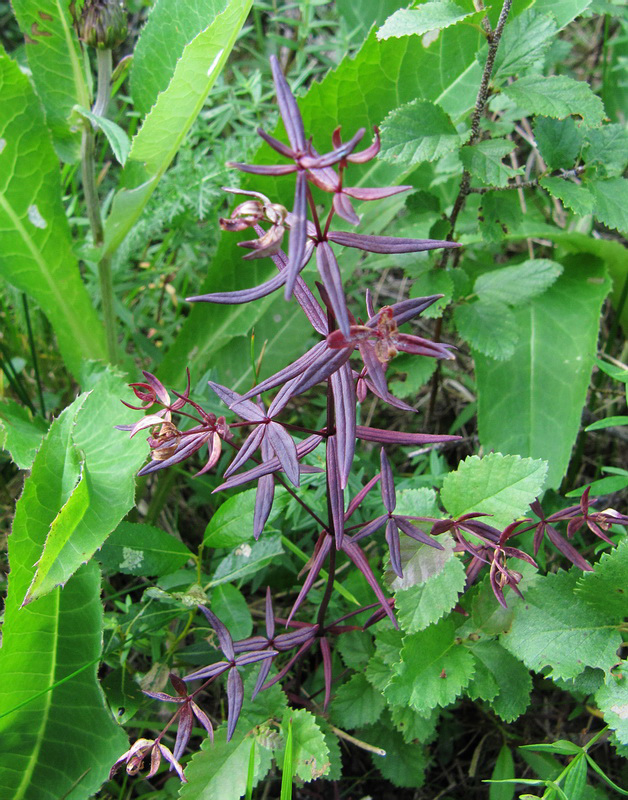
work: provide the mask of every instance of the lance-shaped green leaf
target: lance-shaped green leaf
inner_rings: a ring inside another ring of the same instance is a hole
[[[500,362],[487,358],[478,353],[474,354],[478,387],[478,408],[480,441],[486,449],[548,460],[548,486],[557,488],[566,470],[573,444],[577,435],[596,349],[601,305],[609,287],[604,268],[587,257],[571,260],[563,274],[552,287],[526,305],[513,311],[519,331],[519,339],[512,359]]]
[[[521,516],[527,511],[531,502],[541,493],[547,471],[547,465],[544,461],[497,453],[490,453],[482,458],[478,456],[469,456],[459,465],[458,469],[448,474],[445,478],[441,492],[441,500],[449,513],[455,517],[475,511],[493,515],[485,521],[496,527],[504,526]]]
[[[27,408],[11,400],[6,400],[0,404],[0,448],[7,450],[15,464],[21,469],[29,469],[41,442],[47,430],[47,423],[39,416],[33,417]]]
[[[111,253],[117,248],[141,214],[149,198],[177,152],[200,111],[213,85],[224,66],[252,4],[252,0],[230,0],[225,9],[183,49],[168,87],[161,93],[132,142],[129,159],[144,163],[144,176],[139,187],[120,189],[114,199],[112,210],[105,224],[105,253]]]
[[[482,14],[474,11],[467,12],[456,3],[448,0],[439,0],[435,2],[427,2],[414,9],[400,9],[387,19],[383,26],[377,32],[378,39],[385,40],[392,37],[397,38],[412,35],[420,35],[436,29],[442,29],[454,25],[464,19],[472,16],[476,19]]]
[[[82,283],[76,259],[72,251],[70,230],[61,199],[61,188],[58,161],[45,126],[40,104],[26,77],[4,51],[0,51],[0,92],[2,99],[0,106],[0,275],[13,285],[33,298],[46,314],[54,330],[66,365],[77,377],[84,359],[106,359],[103,329]]]
[[[621,643],[621,636],[604,612],[593,608],[574,593],[580,573],[574,568],[569,572],[560,572],[542,577],[526,590],[525,601],[519,601],[513,604],[514,618],[509,632],[501,637],[501,643],[530,669],[539,672],[546,667],[551,667],[551,676],[566,679],[576,678],[587,667],[600,668],[607,673],[617,661],[617,651]]]
[[[393,111],[385,118],[381,129],[382,143],[380,157],[386,161],[406,167],[426,161],[433,161],[457,148],[463,142],[463,137],[458,133],[446,112],[439,106],[426,100],[416,100]]]
[[[71,441],[81,455],[81,473],[79,482],[65,504],[57,508],[57,514],[53,520],[25,601],[29,602],[66,582],[79,566],[91,557],[134,504],[135,474],[146,456],[146,443],[138,437],[130,442],[124,433],[112,430],[120,422],[121,408],[120,399],[126,396],[128,390],[122,378],[107,371],[102,373],[78,414]]]
[[[95,126],[100,129],[107,139],[114,155],[117,160],[123,167],[130,152],[130,142],[127,134],[121,127],[111,120],[105,117],[94,114],[90,110],[80,106],[76,106],[76,112]]]
[[[27,607],[20,607],[25,593],[33,577],[34,567],[57,509],[70,497],[79,475],[79,460],[72,441],[72,428],[87,396],[81,395],[53,424],[37,455],[18,504],[9,543],[10,578],[6,603],[0,664],[3,678],[0,688],[0,795],[15,800],[56,800],[69,794],[75,786],[80,786],[80,796],[86,797],[97,791],[106,778],[111,764],[126,747],[126,739],[106,708],[96,677],[97,663],[102,645],[102,607],[100,601],[100,575],[95,563],[82,568],[62,590],[58,589]]]
[[[24,36],[27,59],[38,95],[45,109],[46,121],[59,157],[68,163],[79,160],[81,135],[79,128],[74,130],[70,119],[74,105],[80,105],[86,107],[90,106],[90,95],[85,78],[85,64],[81,52],[81,48],[73,26],[68,3],[51,0],[14,0],[12,6]]]
[[[601,124],[605,115],[604,107],[601,99],[594,93],[586,82],[578,81],[563,75],[546,76],[538,75],[531,75],[522,78],[503,88],[503,92],[527,113],[557,118],[561,119],[573,115],[581,117],[586,124],[594,126]]]

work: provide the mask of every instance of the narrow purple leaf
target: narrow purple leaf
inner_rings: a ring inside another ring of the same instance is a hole
[[[327,346],[326,342],[322,342],[324,347],[317,359],[310,364],[304,371],[296,385],[294,391],[295,396],[306,391],[320,382],[326,379],[348,361],[351,355],[351,349],[347,348],[336,352],[331,351]]]
[[[164,386],[153,374],[143,370],[142,372],[147,382],[152,388],[154,390],[157,397],[163,405],[170,405],[170,398],[167,391]]]
[[[344,533],[344,493],[342,489],[338,469],[338,457],[336,435],[327,437],[326,463],[327,473],[328,495],[332,517],[331,521],[335,535],[336,547],[341,550]]]
[[[444,550],[443,546],[438,542],[412,524],[404,516],[395,516],[394,519],[398,526],[404,533],[412,538],[436,549]]]
[[[214,737],[214,733],[212,724],[209,718],[203,710],[193,701],[190,703],[192,710],[197,719],[206,730],[209,735],[211,741],[213,744]]]
[[[212,627],[216,632],[220,648],[228,660],[233,661],[235,657],[232,638],[227,629],[224,625],[212,611],[203,605],[199,605],[199,608],[205,616]]]
[[[454,441],[458,441],[463,437],[452,435],[440,435],[413,433],[408,433],[401,431],[394,431],[363,426],[356,426],[357,437],[364,440],[378,442],[384,444],[415,445],[422,444],[430,444]]]
[[[396,506],[396,496],[392,472],[389,461],[383,447],[380,452],[381,476],[381,491],[384,504],[389,513],[393,512]]]
[[[334,407],[336,422],[336,432],[338,456],[338,465],[340,476],[341,488],[346,488],[354,457],[356,434],[356,398],[355,385],[349,364],[345,363],[339,370],[332,374],[330,378],[334,402]]]
[[[431,341],[417,336],[399,333],[395,339],[395,345],[398,350],[405,353],[436,358],[453,359],[456,357],[450,351],[453,346]]]
[[[206,436],[190,436],[180,441],[174,454],[168,458],[163,460],[159,460],[155,459],[150,462],[138,472],[138,476],[143,476],[168,467],[181,462],[200,449],[206,440]]]
[[[263,651],[258,651],[239,655],[235,660],[236,665],[243,666],[265,660],[266,659],[271,659],[278,655],[278,651],[274,650],[267,650]]]
[[[189,705],[185,704],[181,709],[178,719],[178,726],[175,743],[173,751],[174,759],[178,761],[183,753],[188,742],[191,734],[193,723],[193,716],[192,711]]]
[[[270,61],[273,78],[275,84],[279,109],[290,143],[295,151],[303,151],[306,144],[302,118],[296,101],[282,72],[276,56],[272,55]]]
[[[289,671],[297,660],[309,650],[313,643],[314,639],[310,639],[304,643],[277,675],[276,675],[262,687],[262,690],[268,689],[273,685],[283,679],[283,678]]]
[[[379,188],[355,187],[347,187],[343,188],[343,192],[353,198],[363,201],[368,201],[386,198],[412,189],[414,187],[407,185],[394,186]]]
[[[321,156],[317,154],[310,156],[305,156],[300,159],[300,165],[306,169],[326,168],[338,163],[350,154],[361,140],[366,132],[362,127],[352,138],[338,148],[333,150],[328,153]]]
[[[177,703],[182,702],[182,698],[173,696],[163,692],[153,692],[146,690],[142,690],[142,693],[151,698],[164,702],[173,702]]]
[[[307,176],[308,180],[323,191],[330,193],[340,193],[340,184],[339,177],[335,171],[330,167],[324,168],[312,168],[307,171]]]
[[[231,740],[239,717],[242,706],[244,693],[242,680],[236,668],[232,668],[229,672],[227,682],[228,713],[227,732],[227,741]]]
[[[265,602],[265,620],[266,632],[269,640],[274,639],[275,629],[275,624],[273,607],[270,587],[267,586]]]
[[[312,560],[308,574],[304,582],[287,619],[288,625],[309,592],[323,565],[331,548],[332,540],[331,536],[326,535],[318,551]]]
[[[377,236],[333,231],[328,233],[328,239],[343,246],[352,247],[375,253],[392,254],[423,251],[441,248],[451,248],[460,247],[458,243],[440,240],[428,240]]]
[[[332,250],[327,242],[320,242],[316,249],[316,255],[317,267],[329,296],[338,325],[343,334],[348,338],[350,325],[343,286],[338,263]]]
[[[546,526],[547,536],[557,549],[577,567],[584,571],[593,571],[592,567],[574,547],[556,531],[553,526]]]
[[[276,373],[258,384],[242,396],[244,400],[266,391],[286,382],[298,376],[302,376],[305,370],[313,363],[318,362],[322,354],[328,350],[326,342],[323,341],[316,344],[308,351],[291,364]]]
[[[322,335],[326,335],[328,330],[326,317],[319,304],[304,280],[299,276],[296,281],[294,287],[294,294],[299,304],[316,331]],[[288,265],[288,258],[281,249],[278,253],[272,256],[274,263],[281,272],[286,272]],[[309,238],[306,244],[306,252],[303,260],[307,263],[313,252],[314,244]],[[255,229],[257,232],[257,225]]]
[[[323,660],[324,680],[325,689],[323,710],[326,711],[331,698],[332,678],[333,678],[331,653],[329,643],[325,637],[321,637],[319,643]]]
[[[438,300],[444,296],[440,294],[416,298],[401,301],[392,305],[391,307],[396,324],[401,325],[409,321],[421,313]],[[380,311],[369,319],[365,324],[369,327],[377,327],[381,313]]]
[[[277,650],[284,652],[298,646],[300,647],[304,642],[314,638],[317,629],[317,625],[310,625],[281,634],[275,637],[274,644]],[[290,624],[288,620],[285,624]]]
[[[226,671],[230,668],[231,663],[227,661],[220,661],[198,670],[185,676],[183,679],[185,682],[197,679],[205,679],[219,675]]]
[[[352,537],[350,541],[354,543],[370,535],[380,529],[384,523],[388,519],[388,515],[384,514],[372,520],[364,525],[357,534]]]
[[[173,673],[170,673],[169,676],[170,681],[176,692],[182,697],[187,697],[187,687],[184,681],[180,677]]]
[[[257,695],[262,688],[263,685],[267,678],[272,664],[272,660],[268,660],[261,663],[259,671],[257,680],[253,691],[251,700],[254,700]]]
[[[259,299],[268,295],[280,288],[286,281],[287,275],[284,273],[280,273],[264,283],[252,288],[230,292],[226,292],[212,293],[198,296],[194,296],[186,298],[186,302],[207,302],[219,304],[241,304],[250,302]]]
[[[273,148],[277,152],[287,158],[294,159],[296,155],[292,149],[269,134],[264,131],[261,127],[257,127],[257,134]]]
[[[371,478],[355,497],[351,500],[345,513],[345,523],[351,516],[364,499],[368,493],[377,483],[381,479],[381,475],[378,474]]]
[[[385,537],[389,548],[390,558],[390,563],[393,570],[398,577],[403,577],[400,549],[400,540],[399,533],[395,519],[389,519],[386,526],[386,532]]]
[[[359,546],[345,539],[342,549],[348,556],[362,573],[374,592],[396,629],[398,629],[398,624],[385,596],[374,575],[366,558],[359,547]]]
[[[292,438],[279,423],[271,422],[266,426],[267,434],[270,443],[288,479],[292,482],[294,486],[299,486],[300,478],[299,467],[296,446]]]
[[[291,297],[297,277],[304,264],[304,259],[307,234],[307,182],[305,173],[301,171],[297,173],[295,192],[294,207],[292,213],[291,226],[289,238],[289,262],[287,271],[288,275],[284,294],[286,301]]]
[[[234,459],[224,473],[224,477],[228,478],[240,468],[260,446],[265,436],[267,426],[259,426],[252,431],[242,444]]]
[[[268,646],[268,638],[260,635],[258,635],[234,642],[234,650],[236,654],[253,651],[265,650]]]
[[[259,479],[256,493],[253,524],[253,533],[255,540],[259,539],[270,514],[274,498],[274,478],[270,475],[266,475]]]
[[[290,174],[296,172],[297,168],[296,164],[284,165],[250,165],[239,162],[228,162],[227,167],[235,168],[246,173],[270,176],[278,176]]]
[[[339,216],[350,224],[355,225],[359,224],[360,220],[353,207],[348,197],[343,192],[335,192],[333,199],[333,206],[334,210]]]
[[[212,381],[207,381],[210,387],[228,407],[235,411],[240,416],[247,421],[258,422],[262,422],[265,418],[264,412],[254,403],[246,399],[234,391]]]

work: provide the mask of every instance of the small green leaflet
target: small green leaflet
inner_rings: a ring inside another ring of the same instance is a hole
[[[382,123],[381,134],[382,146],[379,158],[397,165],[407,167],[423,162],[436,160],[459,146],[464,139],[456,130],[448,114],[438,105],[427,100],[417,99],[390,112]]]
[[[603,713],[605,721],[616,733],[618,740],[624,744],[628,744],[628,662],[623,661],[617,670],[608,679],[605,685],[599,688],[594,696],[599,709]]]
[[[516,265],[490,271],[478,277],[474,286],[474,291],[483,300],[505,303],[511,305],[520,305],[542,293],[554,283],[563,271],[562,265],[548,259],[530,259]]]
[[[615,177],[607,180],[594,180],[587,184],[593,198],[593,215],[606,226],[623,233],[628,232],[628,180],[622,177]]]
[[[454,607],[465,586],[466,576],[464,566],[461,560],[452,554],[440,572],[425,581],[407,589],[396,593],[395,605],[399,622],[404,630],[411,633],[422,630],[439,619]],[[426,550],[435,550],[426,546]]]
[[[10,454],[13,461],[19,469],[29,469],[48,427],[44,419],[38,416],[33,417],[29,409],[10,399],[5,399],[0,405],[0,448],[7,450]]]
[[[360,673],[355,673],[348,681],[339,687],[333,700],[330,709],[332,717],[337,725],[351,728],[355,728],[375,723],[386,705],[385,697],[368,682],[365,676]]]
[[[204,533],[204,545],[214,548],[223,547],[232,548],[253,538],[253,518],[254,514],[256,490],[251,489],[240,492],[229,498],[219,507],[210,520]],[[289,494],[283,489],[278,487],[275,493],[275,499],[269,520],[274,519],[285,507],[290,498]]]
[[[251,545],[245,542],[240,545],[220,562],[213,576],[210,586],[216,586],[224,583],[249,577],[263,568],[283,552],[280,534],[267,535]]]
[[[509,178],[521,174],[521,170],[516,170],[502,163],[502,158],[509,154],[515,147],[514,142],[504,139],[495,138],[482,141],[474,145],[467,145],[461,148],[460,155],[464,167],[475,177],[485,184],[500,187],[507,186]]]
[[[507,360],[512,357],[519,338],[519,332],[512,311],[502,303],[481,299],[479,301],[458,305],[454,311],[454,321],[459,334],[476,350],[493,359]]]
[[[587,132],[584,154],[587,166],[594,165],[602,176],[610,177],[621,175],[624,171],[628,162],[628,132],[622,124],[609,124],[597,129],[592,129]]]
[[[432,269],[422,274],[413,280],[409,295],[412,298],[440,294],[445,295],[426,309],[422,314],[423,317],[432,318],[436,318],[441,317],[444,309],[451,301],[454,288],[454,283],[452,277],[448,272],[438,269]]]
[[[118,162],[119,162],[123,167],[129,154],[131,146],[130,141],[125,131],[118,125],[111,120],[105,117],[93,114],[90,110],[78,105],[73,109],[83,117],[104,133]]]
[[[604,106],[600,98],[594,94],[587,82],[575,80],[563,75],[556,75],[547,77],[539,75],[531,75],[522,78],[503,88],[503,92],[527,113],[558,118],[563,118],[573,115],[580,116],[587,125],[595,126],[601,124],[605,116]]]
[[[553,16],[538,11],[534,8],[527,8],[522,13],[509,19],[504,28],[501,40],[494,62],[493,79],[501,84],[504,78],[522,73],[528,70],[540,61],[552,43],[553,38],[557,30],[557,25]],[[482,64],[486,61],[486,48],[481,54]]]
[[[234,640],[245,639],[251,635],[253,628],[252,618],[246,601],[242,593],[234,586],[227,583],[216,587],[211,594],[211,609],[226,627]]]
[[[481,639],[469,647],[477,662],[474,678],[467,688],[467,692],[472,699],[481,698],[488,701],[494,712],[504,721],[510,723],[519,717],[529,706],[532,681],[529,671],[521,662],[494,640]]]
[[[499,453],[491,453],[482,458],[475,456],[468,457],[459,465],[458,469],[448,474],[445,478],[441,492],[441,500],[450,514],[455,517],[475,511],[493,515],[485,521],[496,527],[501,527],[524,515],[528,511],[530,503],[541,493],[547,470],[547,463],[540,459],[522,458],[516,455],[503,455]]]
[[[440,0],[436,2],[427,2],[414,9],[400,9],[387,19],[383,26],[377,31],[377,39],[383,40],[393,37],[397,38],[410,35],[420,35],[433,30],[446,28],[457,23],[470,16],[479,17],[478,12],[466,12],[456,3],[445,0]]]
[[[330,767],[329,749],[326,744],[325,737],[313,714],[303,709],[285,708],[281,729],[285,740],[287,735],[288,722],[292,722],[293,754],[293,773],[305,782],[315,780],[325,775]],[[276,757],[281,760],[281,754]]]
[[[615,548],[603,554],[592,572],[584,573],[578,581],[575,591],[577,596],[599,611],[604,613],[612,620],[619,623],[628,616],[628,537]]]
[[[439,710],[433,710],[427,715],[422,715],[405,705],[394,706],[389,709],[392,721],[396,728],[402,735],[405,742],[410,743],[416,740],[426,743],[434,738],[439,718]]]
[[[581,573],[575,567],[569,572],[560,572],[541,577],[525,591],[525,600],[513,604],[514,618],[509,632],[501,637],[501,643],[530,669],[539,672],[547,666],[551,667],[551,676],[566,679],[574,678],[584,671],[586,666],[597,667],[607,672],[617,662],[617,650],[621,643],[621,637],[605,613],[594,608],[578,597],[574,590]]]
[[[580,184],[558,177],[543,178],[540,182],[540,186],[548,191],[550,195],[559,199],[565,207],[570,209],[579,216],[585,216],[593,212],[594,201],[593,196],[586,185]]]
[[[396,786],[404,788],[418,788],[423,784],[425,771],[428,761],[427,754],[424,748],[420,744],[406,742],[401,734],[382,721],[373,726],[359,732],[360,738],[378,747],[382,746],[386,753],[383,757],[378,754],[372,754],[373,763],[382,775],[386,779]]]
[[[569,117],[562,119],[554,119],[550,117],[540,116],[534,120],[534,134],[539,152],[550,169],[569,169],[573,167],[582,146],[583,134],[573,118]],[[592,129],[589,133],[597,133],[598,131]]]

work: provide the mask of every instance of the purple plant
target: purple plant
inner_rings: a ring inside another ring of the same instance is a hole
[[[601,539],[611,523],[628,524],[628,518],[611,511],[593,512],[586,492],[580,504],[545,518],[538,500],[530,508],[541,521],[526,526],[527,519],[500,530],[480,520],[481,511],[453,519],[419,518],[396,513],[396,490],[386,447],[455,441],[461,437],[386,430],[357,424],[356,406],[370,392],[389,405],[411,412],[416,410],[389,393],[386,377],[387,364],[400,351],[424,358],[453,359],[452,346],[400,332],[399,328],[433,304],[441,295],[406,300],[375,310],[369,291],[365,299],[365,321],[355,317],[348,306],[333,245],[390,254],[459,247],[455,242],[386,237],[331,230],[335,215],[356,226],[359,222],[350,199],[374,200],[404,191],[410,186],[370,189],[346,187],[345,172],[351,163],[366,163],[380,151],[378,131],[370,147],[356,153],[364,128],[343,144],[338,128],[332,134],[332,150],[320,156],[306,136],[299,109],[275,58],[270,59],[288,146],[259,129],[260,136],[291,163],[277,166],[232,165],[238,169],[261,176],[296,174],[294,205],[291,212],[257,192],[239,192],[247,197],[220,226],[229,231],[253,230],[257,237],[239,244],[251,251],[245,258],[272,257],[279,274],[257,287],[233,292],[212,293],[188,298],[191,302],[251,303],[284,285],[286,299],[293,296],[321,340],[293,362],[242,395],[211,381],[210,388],[241,421],[230,422],[205,411],[189,397],[189,387],[172,402],[164,386],[152,374],[144,373],[146,382],[131,385],[143,408],[162,407],[133,425],[118,426],[132,435],[150,428],[151,462],[139,472],[142,476],[185,460],[206,444],[210,455],[200,474],[216,466],[225,441],[236,451],[217,492],[257,480],[253,536],[260,537],[273,505],[275,482],[285,487],[312,518],[320,532],[303,583],[286,620],[275,617],[269,589],[266,595],[265,632],[236,643],[211,609],[199,607],[215,632],[224,658],[181,678],[170,676],[177,695],[146,693],[150,696],[180,706],[168,724],[180,720],[173,756],[157,741],[141,740],[119,759],[134,774],[146,754],[163,754],[181,775],[178,761],[188,741],[194,715],[212,736],[212,725],[193,699],[220,675],[227,672],[228,740],[232,737],[243,702],[243,684],[237,667],[261,662],[253,696],[285,677],[292,665],[318,645],[324,673],[325,707],[330,700],[333,677],[331,655],[334,637],[361,626],[340,624],[350,617],[374,609],[364,628],[388,617],[396,627],[393,601],[386,597],[358,542],[384,528],[393,572],[403,576],[400,533],[428,546],[442,549],[437,536],[448,532],[467,563],[467,586],[471,586],[486,567],[496,599],[505,606],[504,587],[509,586],[518,594],[521,574],[509,567],[508,560],[514,558],[535,565],[534,558],[508,543],[514,537],[535,527],[534,546],[536,554],[544,535],[581,570],[591,567],[553,525],[566,521],[568,539],[584,524]],[[339,554],[343,554],[362,572],[377,601],[329,623],[327,617]],[[317,431],[279,420],[294,397],[325,383],[327,394],[326,425]],[[380,469],[353,498],[346,496],[357,440],[381,444]],[[304,472],[325,472],[327,513],[323,520],[294,490]],[[304,621],[294,619],[325,565],[329,576],[314,620]],[[383,511],[368,521],[348,526],[351,517],[379,482]],[[320,303],[300,275],[314,253],[321,283],[317,284]],[[310,186],[333,195],[327,217],[320,217]],[[304,457],[325,443],[325,471],[303,463]],[[194,421],[187,431],[176,427],[172,414]],[[269,678],[273,660],[291,654],[275,675]],[[205,683],[188,695],[186,683],[198,679]],[[286,229],[289,233],[287,256],[280,248]],[[242,427],[247,436],[238,444],[233,435]],[[278,388],[273,398],[265,404],[261,395]],[[286,631],[277,633],[277,623],[286,625]]]

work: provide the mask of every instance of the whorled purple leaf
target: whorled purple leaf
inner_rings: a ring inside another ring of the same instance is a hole
[[[358,234],[347,232],[330,231],[327,236],[328,239],[340,245],[361,249],[370,252],[386,254],[394,254],[423,251],[442,248],[456,248],[460,246],[458,243],[441,240],[427,240]]]

